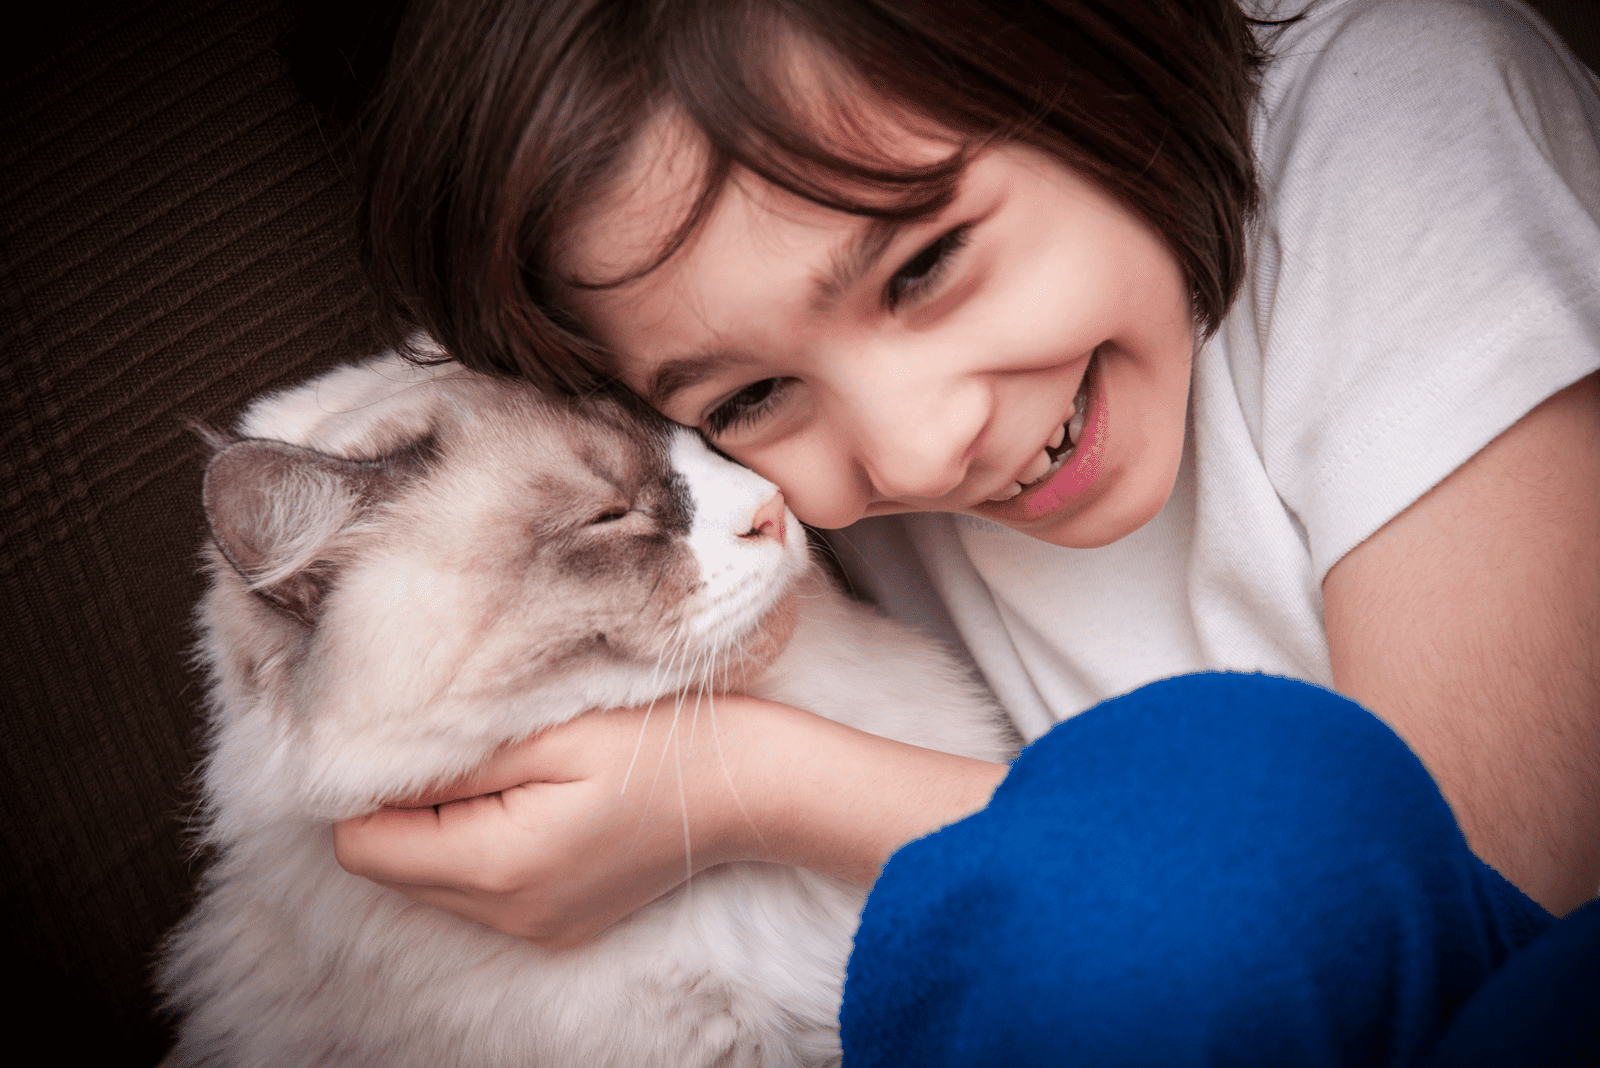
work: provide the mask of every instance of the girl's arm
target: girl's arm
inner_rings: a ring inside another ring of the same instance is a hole
[[[798,710],[746,696],[717,697],[714,721],[706,708],[674,718],[670,710],[619,710],[588,714],[502,752],[471,781],[451,784],[430,795],[335,826],[335,850],[341,866],[424,902],[555,950],[577,945],[709,866],[736,860],[772,861],[824,871],[867,887],[897,847],[982,808],[1008,768],[882,739]],[[462,796],[471,800],[425,807]]]
[[[1335,565],[1323,583],[1326,625],[1336,688],[1379,714],[1409,743],[1439,783],[1475,852],[1552,912],[1564,914],[1594,896],[1600,885],[1600,376],[1592,375],[1545,401]]]
[[[1553,912],[1569,912],[1600,888],[1600,377],[1592,376],[1547,400],[1333,567],[1324,583],[1325,615],[1336,686],[1383,717],[1413,747],[1436,778],[1477,853]],[[828,871],[866,886],[898,846],[983,807],[1007,768],[884,740],[787,707],[744,697],[724,697],[694,730],[666,714],[627,710],[590,714],[503,752],[470,783],[453,784],[416,804],[501,791],[438,809],[386,810],[335,827],[340,864],[422,901],[555,949],[576,945],[712,864],[741,859],[768,860]]]

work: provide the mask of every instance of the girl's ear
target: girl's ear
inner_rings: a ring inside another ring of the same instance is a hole
[[[214,541],[249,590],[310,628],[319,620],[325,596],[338,569],[345,535],[358,525],[375,504],[391,496],[399,481],[397,466],[389,461],[354,461],[275,441],[248,439],[226,443],[218,436],[210,440],[219,447],[206,468],[203,491],[204,507]]]

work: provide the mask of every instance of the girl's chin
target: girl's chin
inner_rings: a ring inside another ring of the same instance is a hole
[[[1057,510],[1034,522],[1001,522],[1013,529],[1047,543],[1067,548],[1086,549],[1099,548],[1121,539],[1146,525],[1164,508],[1176,481],[1181,451],[1176,451],[1171,463],[1159,471],[1142,469],[1130,471],[1103,464],[1094,486]]]

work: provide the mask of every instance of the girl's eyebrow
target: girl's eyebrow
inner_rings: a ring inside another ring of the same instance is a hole
[[[824,311],[869,272],[907,224],[905,220],[887,219],[871,219],[847,241],[833,251],[826,273],[815,280],[811,308],[815,312]]]
[[[659,409],[674,395],[713,377],[731,365],[749,361],[724,351],[712,351],[680,357],[670,358],[662,362],[651,375],[645,395],[647,402]]]

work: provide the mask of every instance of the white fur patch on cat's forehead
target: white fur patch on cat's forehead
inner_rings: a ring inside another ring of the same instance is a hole
[[[691,499],[696,503],[696,513],[730,514],[747,511],[751,515],[778,492],[778,487],[755,472],[719,455],[709,448],[695,431],[679,427],[670,432],[669,455],[671,467],[689,483]]]

